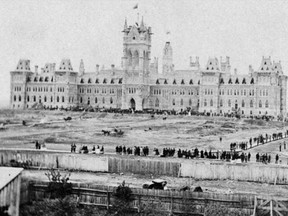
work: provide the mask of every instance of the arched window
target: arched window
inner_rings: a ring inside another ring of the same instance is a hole
[[[220,99],[220,107],[224,106],[223,105],[223,101],[224,100]]]
[[[95,99],[95,103],[98,103],[98,100],[96,96]]]
[[[47,98],[48,97],[44,96],[44,102],[47,102]]]
[[[172,104],[174,107],[175,103],[175,99],[172,100]]]
[[[59,96],[57,96],[57,102],[59,102]]]
[[[111,79],[111,82],[109,83],[114,84],[114,79]]]
[[[239,84],[239,81],[237,77],[235,83],[235,84]]]
[[[49,81],[49,77],[45,77],[45,82],[48,82]]]
[[[267,99],[265,103],[265,108],[268,108],[269,107],[269,103]]]
[[[122,84],[122,78],[119,79],[119,84]]]
[[[105,98],[103,96],[102,101],[102,103],[105,104]]]
[[[89,78],[88,81],[88,83],[91,83],[91,78]]]
[[[204,99],[204,106],[207,106],[207,101],[208,100]]]
[[[99,79],[97,78],[95,81],[96,85],[97,84],[99,83]]]
[[[53,82],[53,76],[51,79],[51,82]]]
[[[250,82],[250,84],[254,84],[254,78],[252,78]]]
[[[242,107],[245,107],[245,102],[246,101],[242,100]]]
[[[253,100],[250,100],[250,106],[252,109],[253,105]]]
[[[29,77],[27,77],[27,82],[30,82],[31,80],[31,78]]]
[[[173,85],[176,85],[176,80],[174,79],[173,81]]]
[[[158,78],[156,81],[156,84],[160,84]]]
[[[189,106],[192,106],[192,101],[193,100],[189,99]]]
[[[17,99],[16,95],[14,95],[14,101],[18,100]]]
[[[111,96],[110,100],[110,104],[113,104],[113,98]]]
[[[231,107],[231,100],[229,98],[228,103],[228,107]]]
[[[224,79],[222,77],[220,80],[220,84],[224,84]]]
[[[33,96],[33,101],[36,102],[36,96]]]
[[[50,101],[53,102],[53,96],[51,96]]]
[[[106,78],[104,78],[103,83],[104,84],[108,83],[107,82]]]
[[[38,80],[36,76],[34,79],[34,82],[37,82]]]
[[[213,99],[211,99],[210,102],[210,106],[213,106]]]
[[[168,84],[167,79],[165,79],[164,84]]]
[[[184,85],[185,84],[184,79],[182,79],[181,84],[182,85]]]
[[[198,82],[198,85],[200,85],[200,79]]]
[[[262,108],[262,102],[263,101],[259,100],[259,108]]]
[[[156,98],[155,103],[155,107],[159,107],[159,100],[160,99]]]
[[[82,83],[84,83],[84,79],[82,78],[81,77],[80,83],[84,84]]]
[[[62,100],[63,104],[65,100],[64,97],[65,96],[62,96]]]
[[[127,56],[128,58],[128,66],[132,66],[132,54],[131,50],[128,50]]]
[[[180,100],[180,105],[183,106],[183,99]]]
[[[246,80],[247,79],[243,78],[242,84],[246,84]]]
[[[31,101],[30,100],[29,94],[27,97],[27,102]]]
[[[134,66],[139,66],[139,54],[137,50],[134,52],[134,58],[135,62],[134,60]]]
[[[43,77],[40,77],[39,80],[39,82],[43,82]]]
[[[19,103],[21,100],[21,96],[19,94],[18,100],[19,98]]]
[[[230,78],[228,82],[228,84],[232,84],[232,79]]]
[[[193,85],[193,80],[191,79],[189,83],[191,85]]]

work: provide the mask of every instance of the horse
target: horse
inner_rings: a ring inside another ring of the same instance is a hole
[[[103,134],[104,135],[108,135],[106,136],[110,135],[110,133],[111,131],[106,130],[102,130]]]

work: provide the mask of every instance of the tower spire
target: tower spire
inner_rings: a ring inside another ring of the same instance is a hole
[[[124,28],[124,32],[128,27],[127,24],[127,18],[125,18]]]
[[[83,59],[82,58],[80,62],[79,71],[80,75],[83,75],[85,71]]]

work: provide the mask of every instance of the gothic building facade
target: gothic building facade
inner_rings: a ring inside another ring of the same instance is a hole
[[[200,67],[199,58],[194,59],[190,58],[189,68],[185,70],[175,70],[173,62],[173,52],[170,42],[166,42],[163,52],[162,67],[162,74],[158,69],[158,58],[151,59],[151,40],[152,32],[151,27],[147,27],[142,20],[140,26],[134,25],[128,26],[125,19],[123,34],[123,50],[122,65],[121,70],[112,65],[110,69],[100,68],[97,64],[95,72],[86,72],[82,59],[80,63],[79,71],[74,70],[69,59],[63,59],[56,70],[56,63],[47,63],[38,73],[38,66],[35,66],[35,72],[31,71],[29,60],[20,59],[15,70],[10,72],[11,77],[10,94],[10,107],[14,109],[28,109],[38,104],[48,107],[59,107],[86,106],[127,109],[131,108],[138,110],[149,109],[172,110],[183,110],[189,107],[193,110],[201,112],[208,112],[218,114],[231,113],[236,111],[244,115],[266,115],[286,117],[287,109],[286,101],[287,93],[287,76],[283,75],[281,62],[272,62],[271,57],[262,59],[259,69],[254,71],[250,65],[248,75],[239,75],[235,69],[232,73],[229,56],[224,59],[210,58],[205,67]]]

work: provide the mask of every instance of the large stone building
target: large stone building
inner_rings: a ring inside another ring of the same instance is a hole
[[[142,20],[140,26],[133,25],[128,26],[125,19],[123,34],[123,50],[122,65],[121,70],[112,65],[110,69],[100,68],[97,64],[95,72],[86,72],[82,59],[80,63],[79,71],[74,70],[69,59],[63,59],[57,69],[55,63],[47,63],[38,73],[38,65],[33,73],[30,68],[30,61],[21,59],[18,63],[16,70],[11,71],[11,93],[10,104],[11,108],[23,109],[30,108],[38,103],[46,107],[58,107],[85,106],[128,109],[130,108],[138,110],[146,109],[179,110],[189,107],[196,111],[223,114],[237,111],[244,115],[263,115],[286,116],[286,108],[287,76],[283,75],[282,67],[280,62],[272,62],[271,58],[262,58],[259,70],[254,70],[249,65],[249,73],[245,75],[237,74],[237,70],[231,72],[230,60],[227,56],[225,60],[214,58],[210,58],[204,67],[200,67],[199,58],[191,59],[189,68],[185,70],[174,70],[173,53],[170,42],[166,42],[163,52],[162,67],[162,74],[158,70],[158,58],[154,58],[151,63],[151,38],[152,34],[151,27],[147,27]]]

